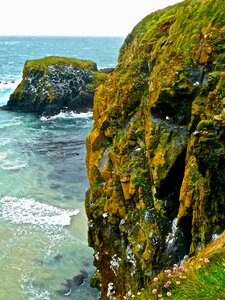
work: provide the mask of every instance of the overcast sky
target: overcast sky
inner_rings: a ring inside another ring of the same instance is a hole
[[[126,36],[139,21],[151,12],[181,1],[182,0],[2,0],[0,6],[1,13],[0,22],[0,35],[47,35],[98,36]]]

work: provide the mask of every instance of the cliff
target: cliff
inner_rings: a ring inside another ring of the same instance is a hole
[[[192,256],[225,230],[225,176],[224,172],[225,160],[225,21],[224,4],[222,0],[186,0],[186,1],[151,14],[142,20],[127,37],[120,51],[118,65],[105,84],[98,88],[94,100],[94,126],[87,140],[87,155],[86,159],[90,188],[86,196],[86,210],[89,221],[89,245],[93,247],[95,252],[94,263],[97,269],[91,283],[101,289],[101,299],[121,299],[125,295],[135,293],[151,281],[151,278],[166,266],[180,261],[186,255]]]
[[[51,115],[59,113],[61,109],[65,109],[74,110],[78,112],[92,109],[93,103],[94,91],[98,85],[106,79],[107,75],[105,72],[98,71],[96,63],[91,61],[79,60],[74,58],[56,57],[48,57],[41,59],[26,61],[23,71],[23,78],[21,83],[11,95],[6,107],[6,109],[37,112],[41,114]]]

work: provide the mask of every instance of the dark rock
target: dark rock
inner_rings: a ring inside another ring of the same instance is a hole
[[[24,67],[23,74],[23,80],[11,95],[9,100],[5,109],[14,110],[19,110],[27,112],[36,112],[47,116],[57,114],[64,108],[78,112],[85,112],[92,109],[94,92],[97,86],[105,80],[108,75],[105,73],[98,71],[95,62],[59,57],[45,57],[47,58],[31,61],[27,61]]]
[[[61,295],[68,296],[72,294],[76,289],[77,288],[84,283],[86,278],[88,277],[88,273],[84,270],[81,270],[79,274],[75,276],[71,279],[65,279],[67,280],[63,283],[62,284],[60,289],[56,291],[58,292],[57,293]]]
[[[58,254],[54,256],[53,259],[56,263],[57,262],[62,261],[60,260],[64,257],[60,254]]]
[[[115,69],[116,68],[102,68],[104,69],[100,69],[100,71],[108,74],[112,73]]]

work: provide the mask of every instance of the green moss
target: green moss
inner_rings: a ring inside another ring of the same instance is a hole
[[[200,122],[197,127],[197,131],[206,131],[213,130],[215,127],[215,122],[212,120],[204,120]]]
[[[136,172],[132,180],[134,183],[136,189],[142,186],[144,186],[145,180],[145,178],[144,173],[145,173],[142,169],[138,168],[137,170],[136,168]]]
[[[120,168],[120,173],[123,174],[131,173],[132,167],[133,169],[134,162],[132,160],[128,160],[122,164]]]
[[[93,71],[97,71],[97,68],[96,63],[88,60],[82,60],[74,58],[61,57],[57,56],[51,56],[43,58],[32,60],[28,60],[25,65],[25,69],[36,69],[38,70],[42,68],[42,67],[46,67],[50,65],[67,64],[73,65],[75,67],[80,68],[84,68],[89,69]]]
[[[166,238],[170,232],[170,221],[175,218],[184,217],[184,236],[190,239],[191,251],[198,249],[211,239],[215,226],[222,214],[217,212],[223,209],[222,176],[218,176],[218,164],[223,165],[223,144],[217,146],[220,133],[223,137],[222,116],[225,94],[225,76],[222,72],[224,67],[225,32],[223,23],[216,22],[218,17],[224,23],[223,1],[218,0],[187,0],[174,6],[156,12],[143,19],[128,36],[120,51],[119,64],[107,81],[97,92],[94,130],[103,131],[107,141],[108,158],[93,150],[89,157],[95,157],[90,167],[109,158],[110,164],[110,175],[103,177],[106,182],[102,195],[106,199],[104,209],[110,215],[117,216],[121,225],[116,228],[118,239],[109,245],[121,258],[126,258],[126,252],[120,249],[121,245],[129,246],[136,261],[135,278],[130,276],[132,265],[121,267],[121,272],[116,272],[116,278],[113,282],[118,299],[129,292],[137,293],[137,289],[147,280],[151,281],[151,275],[159,272],[168,261],[174,262],[182,251],[186,251],[184,243],[180,237],[168,252]],[[149,289],[142,299],[156,299]],[[186,226],[189,226],[192,236],[186,236]],[[96,231],[95,239],[102,239]],[[101,271],[107,276],[109,269]],[[110,229],[111,219],[106,218],[108,223]],[[106,291],[102,288],[102,297]],[[219,189],[215,189],[215,181]],[[107,195],[109,188],[112,192]],[[123,213],[118,212],[123,209]]]
[[[13,97],[18,100],[20,100],[22,98],[24,89],[25,87],[25,83],[23,79],[21,82],[17,87],[13,93]]]
[[[191,64],[197,64],[205,47],[211,46],[216,48],[224,49],[224,33],[221,29],[221,24],[225,24],[222,0],[218,1],[209,0],[205,1],[188,0],[170,7],[158,11],[151,14],[146,17],[137,25],[126,39],[124,45],[121,47],[119,61],[124,60],[128,62],[131,55],[130,51],[132,51],[132,56],[140,61],[143,57],[133,51],[132,43],[134,43],[139,52],[144,51],[151,61],[155,60],[162,66],[167,64],[171,59],[175,65],[179,65],[181,61],[187,66]]]
[[[190,179],[193,184],[195,184],[197,181],[198,183],[198,181],[200,178],[200,174],[197,172],[192,172],[190,175]]]

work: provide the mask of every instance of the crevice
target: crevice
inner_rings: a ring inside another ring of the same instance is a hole
[[[158,101],[157,105],[151,109],[151,113],[153,117],[158,118],[165,120],[169,123],[171,123],[177,125],[188,125],[191,119],[191,113],[192,101],[189,97],[185,97],[182,99],[182,103],[180,103],[180,99],[174,99],[170,101]]]
[[[178,226],[181,230],[183,234],[183,239],[184,237],[185,244],[187,248],[187,253],[189,253],[190,247],[192,240],[192,213],[191,215],[187,215],[180,218],[179,223],[177,224]]]
[[[151,113],[153,117],[162,119],[167,121],[166,122],[181,126],[184,125],[188,125],[191,119],[192,103],[195,97],[195,92],[188,87],[176,86],[178,87],[174,87],[175,95],[170,93],[167,89],[161,90],[161,91],[157,101],[156,106],[151,108]]]
[[[171,168],[168,174],[164,180],[162,181],[160,186],[157,190],[157,198],[163,201],[164,210],[166,211],[166,216],[171,220],[173,220],[177,215],[179,207],[179,197],[181,185],[183,180],[185,167],[186,149],[184,149],[177,158],[174,164]]]

